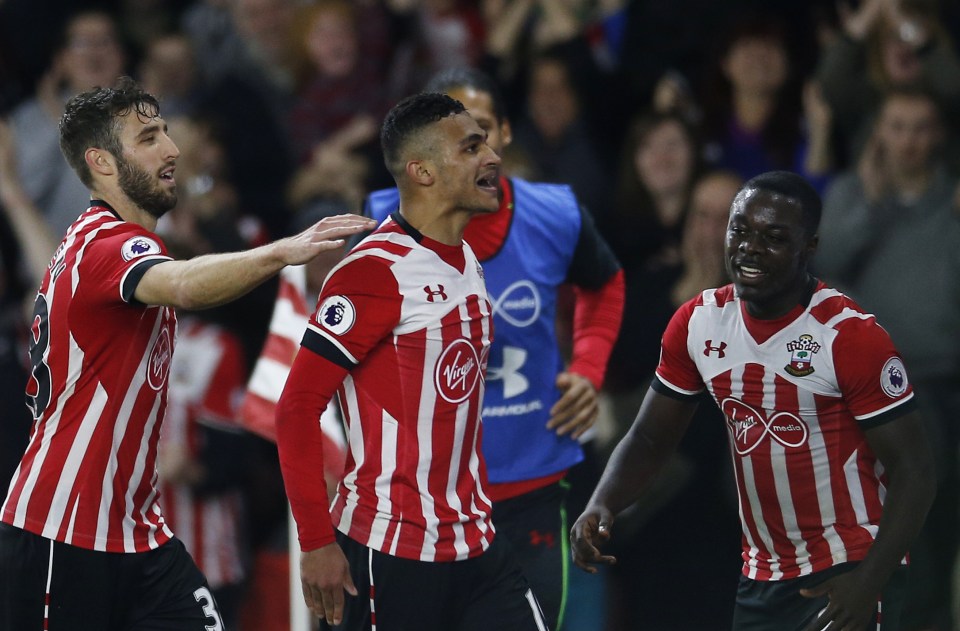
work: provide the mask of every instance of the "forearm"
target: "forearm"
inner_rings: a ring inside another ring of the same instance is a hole
[[[629,506],[642,495],[675,451],[687,428],[696,408],[696,403],[680,401],[657,393],[651,388],[647,392],[636,419],[630,429],[614,450],[588,505],[606,507],[614,516]]]
[[[895,477],[891,477],[876,538],[867,555],[856,570],[863,580],[872,582],[879,593],[893,572],[900,564],[922,527],[936,491],[932,467],[924,464],[899,473]]]
[[[192,310],[216,307],[241,297],[277,273],[286,265],[278,250],[278,241],[264,246],[242,252],[203,255],[186,261],[170,261],[152,267],[144,276],[137,288],[135,298],[144,304],[161,305]]]
[[[619,269],[600,290],[592,291],[576,288],[576,303],[574,317],[573,350],[570,371],[587,377],[598,391],[602,386],[608,360],[619,331],[622,319],[625,291],[624,273]]]

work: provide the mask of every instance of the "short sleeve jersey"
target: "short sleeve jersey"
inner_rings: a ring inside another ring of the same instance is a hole
[[[493,333],[491,310],[480,265],[468,245],[448,246],[422,236],[396,213],[361,243],[328,276],[302,345],[350,371],[338,391],[347,429],[348,454],[345,472],[332,505],[332,521],[340,531],[367,546],[395,556],[424,561],[454,561],[478,555],[488,547],[493,537],[485,467],[480,451],[481,437],[480,411],[484,387],[484,373]]]
[[[743,538],[744,575],[757,580],[783,580],[819,571],[839,563],[863,559],[877,534],[887,482],[881,465],[867,443],[864,430],[901,416],[913,406],[913,392],[902,361],[886,332],[846,296],[819,283],[808,306],[800,306],[779,320],[764,321],[751,318],[731,286],[706,291],[677,310],[665,332],[654,386],[659,392],[683,398],[693,396],[706,389],[720,408],[726,420],[740,503]]]
[[[87,549],[114,552],[140,552],[158,547],[173,536],[163,519],[157,499],[155,466],[157,442],[166,404],[167,384],[176,331],[176,318],[172,308],[140,305],[133,297],[138,283],[149,267],[170,259],[161,240],[138,224],[123,221],[104,202],[96,202],[72,224],[51,262],[36,298],[30,345],[32,372],[27,388],[27,400],[36,420],[26,451],[13,479],[2,511],[2,521],[45,537]]]

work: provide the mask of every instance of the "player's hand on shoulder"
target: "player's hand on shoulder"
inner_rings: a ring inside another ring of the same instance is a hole
[[[556,385],[562,393],[561,397],[550,410],[551,416],[547,424],[547,428],[556,431],[558,435],[571,434],[572,439],[577,439],[595,423],[599,414],[598,394],[591,381],[582,375],[569,372],[562,372],[557,376]]]
[[[596,564],[611,565],[617,563],[614,556],[602,554],[599,547],[608,542],[610,538],[610,528],[614,520],[613,514],[608,510],[602,507],[589,505],[582,515],[577,519],[572,528],[570,534],[571,551],[575,565],[590,573],[597,573]]]
[[[374,220],[354,214],[345,214],[325,218],[298,234],[275,242],[280,259],[287,265],[293,265],[304,264],[322,252],[340,247],[346,243],[344,238],[376,228],[377,224]]]
[[[355,597],[358,593],[351,576],[349,564],[339,545],[335,542],[301,554],[301,585],[306,605],[317,616],[325,619],[331,625],[339,624],[342,620],[344,608],[344,591]]]

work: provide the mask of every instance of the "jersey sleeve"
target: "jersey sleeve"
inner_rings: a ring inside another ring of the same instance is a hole
[[[386,261],[373,256],[366,256],[349,262],[336,270],[326,282],[320,295],[317,309],[310,319],[301,346],[348,370],[359,363],[399,322],[402,299],[397,282]]]
[[[99,302],[112,302],[118,299],[128,303],[135,302],[134,296],[137,286],[147,270],[154,265],[171,260],[165,246],[158,236],[134,224],[124,224],[130,228],[121,230],[102,238],[95,239],[86,250],[83,258],[79,265],[83,279],[88,282],[85,293],[93,300]]]
[[[704,388],[703,381],[695,363],[689,354],[687,344],[689,329],[689,322],[699,298],[699,296],[681,306],[672,317],[665,330],[661,343],[661,353],[653,384],[654,389],[666,395],[683,399],[695,398]]]
[[[841,323],[832,347],[838,384],[843,397],[851,413],[863,428],[875,427],[902,415],[914,408],[913,391],[903,361],[887,332],[872,317],[867,319],[851,318]]]

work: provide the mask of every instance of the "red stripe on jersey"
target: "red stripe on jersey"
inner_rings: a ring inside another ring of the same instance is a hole
[[[809,441],[806,446],[798,449],[791,457],[790,466],[787,471],[792,507],[801,506],[807,507],[801,512],[793,511],[792,520],[797,530],[790,537],[794,540],[798,538],[803,541],[804,550],[799,550],[795,553],[811,559],[814,573],[830,566],[827,560],[831,558],[830,546],[824,539],[823,516],[819,507],[819,500],[817,496],[818,485]],[[780,375],[775,375],[776,409],[799,409],[800,405],[797,389]],[[791,571],[800,569],[791,567]]]

